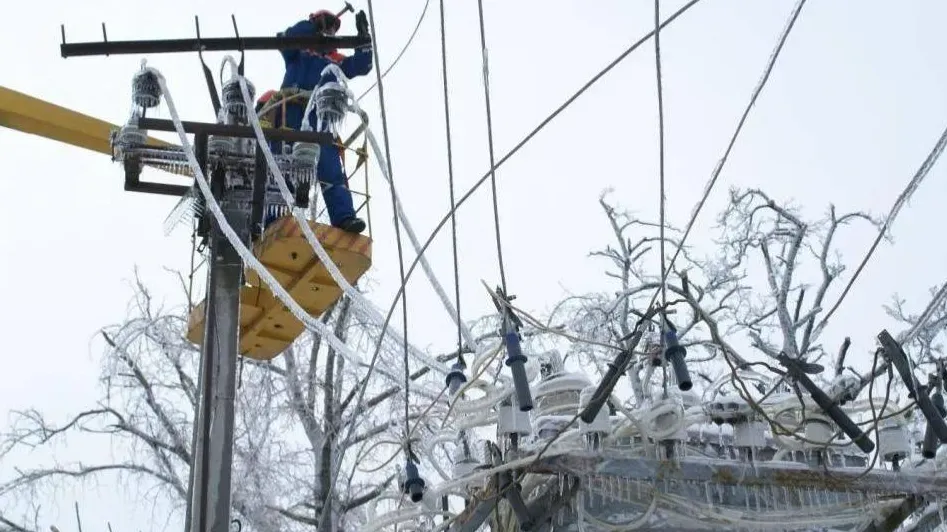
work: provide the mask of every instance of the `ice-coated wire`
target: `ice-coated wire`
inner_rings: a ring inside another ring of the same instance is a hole
[[[411,447],[409,439],[410,423],[410,392],[410,374],[408,340],[408,316],[406,292],[406,283],[403,248],[400,225],[400,221],[396,215],[394,221],[395,238],[399,265],[399,274],[402,290],[402,323],[404,339],[404,349],[403,358],[405,402],[404,401],[405,447],[407,458],[411,458]],[[391,201],[393,211],[397,210],[397,198],[394,192],[394,181],[388,132],[385,99],[379,55],[376,47],[373,54],[379,97],[379,103],[382,126],[382,133],[385,146],[385,158],[392,184],[391,191]],[[372,0],[367,0],[368,13],[373,43],[377,43],[377,33]]]
[[[486,181],[492,175],[490,170],[496,170],[517,153],[542,130],[606,74],[616,66],[629,55],[650,39],[653,34],[652,30],[629,47],[608,65],[601,70],[536,126],[508,152],[495,163],[464,195],[459,198],[455,207],[452,211],[461,207]],[[417,255],[406,273],[406,281],[410,278],[418,264],[424,259],[424,254],[440,231],[450,219],[450,212],[440,220],[419,250]],[[691,0],[686,4],[678,9],[661,24],[662,29],[671,23],[701,0]],[[402,284],[392,301],[386,314],[385,321],[386,327],[393,314],[399,299],[405,290]]]
[[[667,268],[672,268],[680,254],[701,210],[705,204],[723,169],[748,117],[764,87],[767,83],[777,60],[791,31],[794,27],[802,8],[807,0],[799,0],[795,6],[773,52],[770,57],[761,78],[756,86],[746,107],[727,146],[723,155],[714,169],[709,180],[704,189],[703,195],[694,208],[684,232]],[[667,281],[663,277],[662,282]]]
[[[300,227],[306,239],[324,265],[327,271],[343,292],[353,300],[355,309],[362,315],[377,324],[383,321],[379,311],[347,281],[319,241],[304,216],[305,210],[295,208],[295,198],[291,193],[267,142],[258,118],[254,113],[249,113],[250,123],[269,166],[280,193]],[[433,366],[434,370],[446,374],[447,370],[437,363],[436,359],[409,345],[410,352],[422,362]],[[225,56],[224,61],[230,63],[240,84],[245,100],[251,101],[245,78],[236,73],[236,60],[231,56]],[[406,339],[383,325],[379,338],[404,344]]]
[[[703,196],[694,209],[686,229],[668,266],[669,269],[673,268],[674,263],[679,255],[700,211],[710,194],[749,114],[767,81],[786,40],[793,27],[806,0],[799,0],[795,7],[785,28],[779,39],[776,49],[770,57],[762,78],[756,87],[723,156],[714,171],[710,180],[705,188]],[[537,463],[540,458],[552,447],[560,436],[579,419],[577,414],[571,421],[546,443],[544,447],[536,454],[533,463]],[[695,4],[697,0],[695,0],[681,8],[667,20],[663,24],[659,24],[657,29],[661,29],[685,10]],[[660,294],[660,288],[655,292],[646,308],[652,309]],[[662,278],[661,283],[666,282],[666,278]],[[653,29],[650,35],[654,35],[655,31]]]
[[[478,349],[479,342],[473,335],[468,326],[461,321],[457,322],[459,311],[454,306],[442,285],[435,274],[428,260],[423,254],[419,254],[421,266],[425,274],[451,318],[461,329],[465,342],[474,350]],[[359,106],[357,102],[353,102],[349,110],[362,117],[365,133],[374,154],[380,171],[387,184],[392,187],[392,184],[382,151],[378,144],[377,139],[367,124],[367,115]],[[397,211],[398,216],[415,252],[419,253],[421,247],[416,234],[406,214],[403,206],[395,188]],[[427,363],[426,359],[421,361]]]
[[[416,234],[405,213],[396,191],[397,215],[401,220],[407,236],[419,258],[421,266],[448,313],[461,329],[465,341],[472,349],[476,350],[480,342],[475,338],[469,328],[462,320],[458,322],[459,311],[454,306],[442,285],[438,280],[428,260],[421,252],[421,246]],[[370,128],[366,128],[365,133],[383,177],[390,187],[392,184],[377,139]]]
[[[446,32],[444,0],[439,1],[442,78],[445,120],[445,129],[447,156],[449,193],[451,212],[452,253],[454,274],[456,309],[457,335],[457,345],[460,364],[465,365],[464,359],[461,353],[463,346],[460,307],[460,286],[457,243],[457,227],[455,211],[455,203],[456,205],[453,165],[453,155],[450,116],[449,93],[447,63]],[[491,150],[491,165],[493,163]]]
[[[430,1],[431,0],[425,0],[424,6],[416,24],[409,38],[392,63],[385,70],[380,77],[384,79],[400,60],[412,43],[426,15]],[[377,82],[373,82],[371,86],[362,93],[355,101],[360,101],[377,86]]]
[[[897,216],[901,210],[939,159],[947,145],[947,129],[945,129],[931,151],[903,190],[895,200],[886,218],[875,239],[835,303],[821,320],[815,330],[817,331],[824,327],[830,318],[838,308],[871,258]]]
[[[667,283],[668,271],[665,247],[666,209],[665,170],[665,139],[663,89],[661,64],[660,31],[661,24],[660,17],[660,0],[654,0],[654,28],[655,66],[657,90],[659,154],[659,240],[661,277],[660,290],[662,308],[667,306]],[[668,378],[667,363],[662,364],[664,394],[667,395],[668,389]],[[661,319],[661,326],[662,336],[661,345],[666,347],[664,336],[666,325],[665,320]]]
[[[927,324],[937,309],[941,307],[947,299],[947,282],[945,282],[909,330],[903,333],[898,340],[899,343],[906,344],[914,340],[920,332]]]
[[[485,114],[487,126],[489,160],[490,164],[490,175],[497,255],[501,285],[505,296],[509,296],[504,265],[499,216],[498,198],[496,182],[496,165],[495,157],[491,101],[489,83],[489,74],[488,53],[485,35],[485,25],[482,0],[478,0],[478,15],[482,60],[482,69],[485,103]],[[457,207],[452,204],[451,214],[452,218]]]
[[[146,67],[156,76],[161,87],[169,109],[169,113],[182,143],[182,148],[192,169],[196,181],[206,201],[206,206],[214,216],[222,232],[246,264],[259,275],[273,293],[290,311],[298,319],[311,330],[318,333],[334,348],[356,366],[361,365],[360,357],[344,342],[335,335],[331,328],[312,318],[288,293],[245,245],[228,222],[208,184],[188,139],[164,77],[160,72],[152,67]],[[389,373],[384,373],[396,383],[400,380]]]

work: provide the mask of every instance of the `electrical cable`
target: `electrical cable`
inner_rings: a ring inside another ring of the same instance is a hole
[[[440,0],[439,4],[440,16],[440,28],[441,56],[443,87],[447,157],[450,205],[451,209],[451,228],[456,310],[458,361],[465,368],[466,364],[461,351],[463,347],[463,339],[461,323],[461,308],[457,237],[455,185],[454,181],[452,139],[450,119],[449,93],[447,63],[446,37],[444,0]]]
[[[818,330],[825,326],[828,320],[839,307],[877,248],[887,232],[889,227],[904,206],[939,159],[947,145],[947,129],[945,129],[935,145],[909,182],[896,199],[875,239],[843,290],[838,299],[819,323],[815,330]]]
[[[785,28],[779,39],[776,49],[770,57],[762,78],[755,88],[750,101],[741,118],[724,154],[715,169],[701,199],[693,211],[686,229],[668,266],[670,270],[681,251],[688,235],[692,229],[698,215],[710,194],[749,114],[763,88],[768,80],[777,59],[793,27],[806,0],[799,0],[795,7]],[[577,415],[552,438],[546,444],[534,457],[531,465],[538,463],[539,459],[548,451],[559,437],[578,420],[579,416]],[[656,29],[661,29],[677,16],[696,2],[691,2],[680,9]],[[649,310],[653,307],[660,293],[660,289],[655,291],[654,295],[648,305]],[[657,32],[652,30],[646,38]],[[662,278],[662,283],[666,283],[666,278]],[[735,368],[731,366],[731,370],[735,372]],[[486,175],[481,181],[486,180]],[[500,164],[505,160],[501,159]],[[643,38],[640,42],[645,42]],[[725,360],[729,361],[725,355]]]
[[[493,132],[491,98],[490,99],[488,54],[485,35],[485,26],[482,0],[478,0],[478,14],[482,61],[482,69],[485,103],[490,169],[489,173],[491,185],[495,232],[500,278],[504,297],[509,296],[506,279],[502,250],[497,190],[496,183],[496,167]],[[453,206],[452,211],[457,209]]]
[[[514,155],[553,120],[605,75],[629,55],[647,41],[654,33],[653,29],[634,43],[594,76],[549,115],[506,154],[465,193],[447,215],[442,218],[423,245],[417,251],[417,256],[409,267],[405,277],[389,308],[382,326],[386,330],[393,315],[395,307],[405,291],[405,284],[422,258],[427,249],[444,225],[451,219],[451,215],[491,176],[493,172]],[[664,21],[659,27],[663,29],[696,4],[701,0],[691,0]],[[377,358],[380,352],[381,343],[378,341],[369,365],[369,374],[376,366]],[[360,404],[367,386],[367,378],[359,390],[359,398],[356,402]],[[374,31],[374,22],[372,22],[372,31]],[[334,488],[330,485],[330,491]],[[338,464],[337,469],[342,465]]]
[[[592,78],[549,115],[506,154],[465,193],[457,202],[452,212],[456,210],[470,198],[473,194],[491,175],[491,171],[497,169],[514,155],[537,134],[600,79],[617,65],[632,52],[650,39],[654,32],[652,30],[633,44]],[[423,245],[418,249],[416,257],[406,272],[406,281],[410,277],[426,251],[442,228],[450,219],[451,214],[447,213],[438,223]],[[661,28],[663,29],[696,4],[702,0],[691,0],[662,23]],[[386,315],[383,327],[387,328],[392,316],[399,297],[401,297],[405,289],[403,282],[392,302]]]
[[[781,35],[775,50],[770,56],[763,75],[753,92],[750,101],[744,111],[722,157],[713,171],[710,179],[705,187],[702,197],[692,212],[690,219],[667,268],[672,269],[675,262],[683,249],[684,244],[692,229],[700,212],[705,204],[720,175],[723,168],[726,163],[749,114],[770,77],[771,73],[787,39],[797,20],[802,8],[807,0],[799,0],[793,10],[788,22]]]
[[[402,48],[394,60],[381,75],[382,80],[393,69],[412,43],[425,17],[430,0],[425,0],[424,6],[417,22],[407,42]],[[355,99],[356,102],[360,101],[372,90],[377,86],[377,82],[373,82],[371,86]]]
[[[410,374],[408,340],[408,317],[405,285],[406,283],[403,252],[400,227],[400,221],[395,215],[394,220],[395,237],[399,262],[399,272],[402,289],[401,293],[404,348],[403,360],[404,366],[405,419],[406,451],[410,458],[411,451],[408,439],[410,428]],[[373,54],[379,94],[379,101],[382,124],[382,132],[385,151],[386,162],[391,182],[391,199],[393,211],[397,212],[398,206],[394,186],[395,186],[391,161],[391,154],[387,123],[387,117],[382,76],[377,46]],[[372,0],[367,0],[367,4],[373,43],[377,43],[377,34]]]
[[[659,238],[661,279],[660,291],[662,308],[667,307],[667,270],[665,246],[666,208],[665,177],[665,138],[663,92],[660,44],[660,0],[654,0],[654,28],[655,65],[657,92],[658,118],[659,148]],[[662,363],[664,393],[666,397],[668,391],[667,364]],[[661,324],[662,336],[661,345],[665,346],[664,334],[666,326],[666,320],[662,319]]]

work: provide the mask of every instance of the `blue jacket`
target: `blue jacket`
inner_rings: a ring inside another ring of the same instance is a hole
[[[367,74],[371,71],[373,58],[371,48],[356,49],[352,56],[346,57],[336,54],[336,61],[321,55],[314,55],[298,49],[288,49],[280,50],[285,62],[286,69],[281,88],[294,87],[304,90],[314,90],[317,86],[328,82],[335,81],[335,75],[330,73],[323,77],[322,72],[327,65],[334,62],[338,64],[345,76],[350,78]],[[310,20],[303,20],[288,28],[282,35],[289,37],[316,35],[315,25]]]

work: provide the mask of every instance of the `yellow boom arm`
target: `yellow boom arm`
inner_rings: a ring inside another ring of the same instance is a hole
[[[0,126],[40,136],[108,155],[112,155],[109,139],[112,130],[119,129],[116,125],[33,97],[4,87],[0,86]],[[148,143],[157,146],[171,146],[171,144],[149,136]]]

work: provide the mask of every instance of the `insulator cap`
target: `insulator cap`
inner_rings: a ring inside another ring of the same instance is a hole
[[[425,485],[424,481],[420,476],[417,466],[414,462],[409,459],[406,463],[404,471],[404,479],[401,485],[403,493],[410,495],[412,502],[420,502],[423,498],[423,493]]]
[[[147,70],[142,70],[134,75],[132,82],[132,97],[133,103],[144,108],[153,108],[159,105],[162,92],[156,74]]]
[[[467,379],[464,373],[465,365],[458,361],[453,364],[446,377],[446,385],[448,386],[450,395],[453,396],[463,384],[467,382]]]

